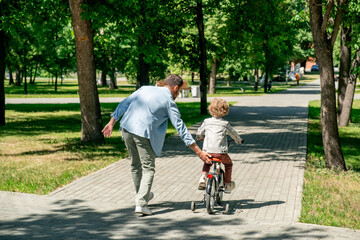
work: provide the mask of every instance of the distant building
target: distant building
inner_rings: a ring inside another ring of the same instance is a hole
[[[316,64],[316,58],[308,56],[307,60],[298,61],[294,62],[291,62],[291,70],[294,71],[296,63],[300,63],[301,67],[304,67],[305,68],[305,72],[309,72],[311,71],[311,67]]]

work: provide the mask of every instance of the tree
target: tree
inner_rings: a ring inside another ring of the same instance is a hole
[[[350,44],[351,40],[351,27],[346,27],[343,22],[341,26],[340,38],[341,42],[340,47],[340,68],[338,82],[338,116],[339,120],[342,114],[343,105],[347,86],[347,82],[350,74],[351,60],[351,48]]]
[[[327,162],[327,167],[331,169],[333,168],[341,170],[346,170],[346,167],[340,143],[337,121],[335,87],[333,63],[333,49],[340,26],[342,15],[342,7],[345,1],[339,0],[336,4],[333,0],[329,0],[327,4],[323,4],[322,0],[309,0],[310,22],[314,44],[314,49],[319,65],[321,85],[321,117],[322,137],[325,155]],[[332,22],[332,15],[336,16]],[[323,15],[323,5],[325,10]]]
[[[349,122],[350,122],[352,106],[353,105],[354,95],[356,87],[356,81],[359,75],[359,73],[358,69],[360,65],[360,49],[357,49],[356,53],[351,65],[351,69],[352,69],[347,79],[345,95],[342,106],[342,109],[339,120],[339,126],[348,126]]]
[[[216,76],[218,70],[227,71],[230,70],[223,67],[229,62],[223,60],[228,60],[230,56],[229,51],[230,47],[228,45],[229,40],[228,35],[228,31],[227,27],[226,22],[227,17],[225,9],[226,3],[225,1],[209,1],[206,6],[206,10],[205,14],[206,18],[205,23],[205,32],[206,44],[208,59],[207,59],[210,64],[210,69],[209,86],[208,93],[213,95],[216,91]]]
[[[360,51],[360,42],[359,38],[360,34],[360,25],[358,19],[360,12],[359,0],[350,0],[346,6],[346,14],[343,19],[341,35],[340,62],[339,87],[338,88],[338,110],[339,126],[347,126],[351,121],[351,112],[356,86],[356,81],[359,75],[360,61],[359,53]],[[353,59],[351,49],[356,49]]]
[[[199,38],[199,43],[200,57],[199,55],[200,63],[200,88],[201,108],[201,114],[203,115],[207,114],[207,78],[206,79],[207,65],[206,49],[205,40],[205,32],[203,18],[202,0],[197,0],[197,4],[196,8],[197,18],[196,18],[198,30]]]
[[[0,126],[6,124],[5,117],[5,94],[4,90],[5,70],[6,65],[5,60],[6,55],[5,48],[5,36],[4,32],[2,28],[0,28]],[[4,1],[0,1],[0,26],[2,26],[2,21],[1,19],[3,15],[3,11],[2,11],[5,6],[5,5]]]
[[[81,6],[84,0],[69,0],[73,26],[75,37],[78,79],[81,114],[81,121],[82,125],[81,130],[82,134],[81,141],[85,142],[104,143],[104,137],[101,132],[102,128],[101,113],[99,100],[96,83],[96,74],[94,58],[93,33],[90,20],[88,19],[82,19],[82,14],[83,10]]]
[[[284,67],[289,59],[293,56],[293,48],[296,35],[293,25],[290,21],[292,20],[292,6],[287,0],[269,0],[265,1],[255,0],[250,1],[230,1],[226,10],[227,14],[226,23],[228,27],[228,44],[232,48],[227,52],[231,57],[227,62],[232,63],[232,67],[238,65],[249,72],[249,69],[261,69],[265,76],[264,86],[267,85],[267,81],[280,67]],[[232,61],[235,61],[241,64],[233,64]],[[264,87],[265,93],[268,88]],[[256,83],[254,88],[257,89]]]

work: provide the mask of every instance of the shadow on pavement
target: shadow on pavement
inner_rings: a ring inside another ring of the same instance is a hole
[[[305,234],[309,238],[322,238],[327,235],[325,231],[314,226],[304,228],[296,226],[284,225],[283,229],[271,225],[264,228],[258,223],[254,225],[247,225],[246,220],[238,217],[234,217],[227,215],[220,215],[194,214],[189,209],[189,214],[184,213],[178,214],[176,212],[184,209],[184,205],[189,205],[189,202],[165,203],[151,205],[154,210],[154,215],[145,217],[139,217],[134,215],[133,208],[112,209],[105,211],[100,211],[88,206],[82,200],[59,200],[49,206],[48,212],[42,213],[30,214],[27,216],[9,221],[0,220],[0,239],[79,239],[191,239],[264,239],[264,235],[268,239],[297,239],[303,238]],[[252,206],[251,199],[234,202],[248,208],[253,207],[259,207],[271,204],[281,204],[280,200],[261,203]]]
[[[191,236],[197,236],[204,223],[204,219],[193,215],[189,209],[189,217],[175,218],[165,212],[182,210],[183,203],[172,203],[153,205],[154,215],[143,217],[135,216],[133,207],[129,208],[116,209],[107,211],[98,211],[91,207],[87,206],[80,200],[61,200],[54,203],[48,213],[36,214],[31,214],[27,216],[10,221],[0,221],[0,239],[105,239],[111,239],[115,238],[130,239],[158,239],[168,235],[171,240],[171,232],[176,232],[177,236],[181,235],[183,239],[191,239]],[[206,226],[232,225],[241,224],[242,220],[214,219],[210,218],[206,220]],[[215,234],[211,230],[208,234],[202,231],[201,236],[207,239],[217,239],[221,238],[221,233]]]

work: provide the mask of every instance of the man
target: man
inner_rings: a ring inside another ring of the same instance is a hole
[[[102,131],[105,137],[110,137],[116,122],[123,116],[120,123],[120,127],[124,141],[129,152],[132,163],[131,166],[132,175],[136,191],[135,206],[135,213],[143,215],[151,215],[152,213],[147,204],[153,197],[153,193],[150,192],[155,171],[155,157],[160,156],[164,142],[167,127],[168,119],[170,119],[173,125],[177,130],[183,141],[188,146],[206,163],[211,164],[208,153],[201,151],[180,117],[180,113],[174,101],[179,94],[183,81],[181,77],[177,75],[169,75],[164,82],[164,87],[144,86],[136,91],[120,103],[112,114],[109,122]]]

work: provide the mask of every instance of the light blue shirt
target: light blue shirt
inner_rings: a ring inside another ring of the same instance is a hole
[[[178,132],[185,144],[188,146],[195,142],[195,141],[182,120],[180,113],[168,87],[143,86],[121,102],[119,104],[116,109],[111,115],[117,122],[123,114],[123,116],[120,122],[120,129],[125,129],[129,132],[138,136],[150,139],[150,142],[154,152],[158,156],[160,156],[164,142],[168,123],[168,119],[169,119]]]

